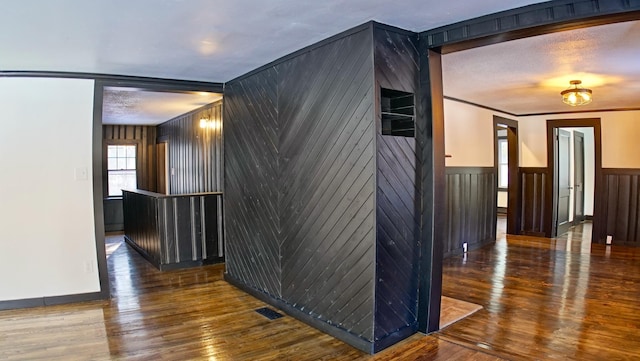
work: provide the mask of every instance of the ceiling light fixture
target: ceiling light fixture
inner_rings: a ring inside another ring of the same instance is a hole
[[[563,102],[568,105],[573,106],[585,105],[591,103],[592,99],[592,90],[590,89],[583,88],[579,86],[582,83],[581,80],[571,80],[570,82],[571,86],[567,89],[561,92]]]

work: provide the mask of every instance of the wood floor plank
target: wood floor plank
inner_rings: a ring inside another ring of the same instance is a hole
[[[116,247],[114,237],[110,234],[108,245],[111,252],[108,261],[112,298],[108,301],[53,306],[0,312],[0,360],[235,360],[445,360],[460,359],[497,360],[480,352],[429,336],[416,335],[374,356],[368,355],[289,316],[271,321],[254,311],[268,305],[237,289],[223,280],[224,265],[215,265],[189,269],[161,272],[152,266],[125,244]]]
[[[590,225],[588,223],[577,227],[570,233],[556,239],[516,236],[503,236],[495,244],[459,257],[453,257],[444,261],[443,294],[482,305],[483,309],[439,332],[437,338],[475,349],[481,348],[490,353],[510,359],[577,360],[640,360],[640,249],[616,246],[590,245]]]
[[[216,265],[176,271],[160,272],[125,245],[114,247],[108,262],[113,297],[109,301],[72,304],[18,310],[0,311],[0,360],[481,360],[640,360],[640,249],[591,245],[584,226],[564,237],[553,240],[543,238],[502,236],[495,244],[444,261],[443,295],[481,305],[482,309],[436,333],[426,336],[417,334],[373,356],[365,354],[288,316],[271,321],[254,311],[267,305],[223,281],[224,265]]]

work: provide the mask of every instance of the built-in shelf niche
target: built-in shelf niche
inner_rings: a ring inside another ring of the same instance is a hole
[[[381,88],[380,94],[382,133],[384,135],[411,137],[415,137],[415,105],[414,94],[412,93],[389,89]]]

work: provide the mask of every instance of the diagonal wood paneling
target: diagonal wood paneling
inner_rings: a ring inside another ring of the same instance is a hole
[[[447,198],[446,207],[445,242],[444,253],[445,257],[463,252],[463,243],[467,243],[468,250],[480,247],[496,240],[496,215],[497,205],[496,170],[492,167],[483,168],[469,167],[446,167],[446,194]]]
[[[373,73],[370,31],[362,31],[305,53],[277,66],[279,76],[278,89],[278,117],[280,126],[280,172],[281,198],[280,202],[282,234],[281,244],[283,297],[295,307],[370,341],[373,335],[374,230],[374,174]]]
[[[376,285],[375,340],[379,341],[403,329],[412,334],[417,327],[417,304],[420,218],[420,194],[416,182],[418,178],[416,166],[417,159],[415,138],[381,135],[381,120],[378,112],[377,122],[377,151],[376,258]],[[374,32],[375,78],[378,92],[380,88],[397,90],[416,94],[418,89],[419,75],[417,40],[415,34],[397,31],[386,27],[376,26]]]
[[[277,71],[273,68],[269,68],[250,77],[228,83],[225,87],[224,119],[225,139],[225,201],[226,271],[235,279],[254,288],[278,298],[282,297],[281,288],[280,241],[281,236],[279,202],[279,151],[277,107]]]

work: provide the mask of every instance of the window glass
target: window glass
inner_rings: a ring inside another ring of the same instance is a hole
[[[508,188],[508,144],[507,139],[498,139],[498,188]]]
[[[107,150],[108,193],[109,196],[118,196],[122,195],[122,189],[133,189],[137,188],[136,168],[136,145],[108,145]]]

